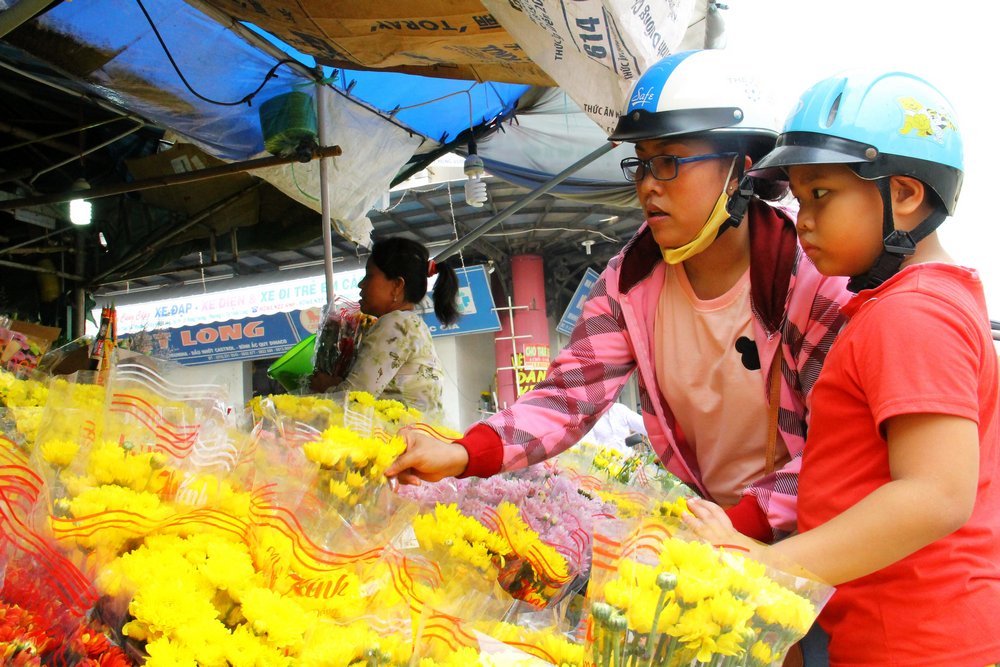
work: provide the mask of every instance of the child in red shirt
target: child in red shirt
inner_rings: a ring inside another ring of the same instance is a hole
[[[962,185],[962,142],[950,104],[933,86],[915,76],[894,72],[839,75],[822,81],[804,93],[772,152],[754,167],[757,176],[787,178],[800,204],[797,228],[803,250],[823,274],[851,276],[850,288],[858,294],[841,310],[849,319],[832,347],[812,394],[812,417],[799,480],[798,534],[770,547],[838,588],[818,620],[830,634],[830,665],[983,666],[1000,661],[1000,518],[998,365],[981,283],[975,271],[954,265],[938,240],[935,228],[953,211]],[[713,504],[695,501],[689,523],[704,536],[719,542],[738,538],[729,532],[727,516]]]

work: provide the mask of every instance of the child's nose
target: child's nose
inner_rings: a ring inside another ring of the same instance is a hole
[[[799,233],[806,230],[811,230],[814,222],[812,216],[807,209],[800,208],[796,220],[796,228]]]

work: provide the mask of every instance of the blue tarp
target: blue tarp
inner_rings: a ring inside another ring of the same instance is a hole
[[[102,97],[189,138],[211,154],[224,159],[245,159],[264,150],[257,113],[258,105],[272,96],[295,89],[311,91],[311,81],[287,65],[279,66],[250,105],[219,106],[198,98],[183,84],[136,0],[87,0],[83,2],[63,2],[37,18],[37,25],[91,48],[98,55],[89,71],[75,72]],[[438,142],[451,140],[471,124],[478,125],[509,113],[528,86],[440,79],[385,72],[329,70],[323,72],[337,90],[410,131],[432,141],[420,149],[432,150]],[[278,60],[181,0],[146,0],[144,6],[185,79],[198,94],[216,101],[237,102],[259,87]],[[307,66],[313,66],[312,60],[268,36],[268,40]],[[34,55],[45,60],[42,44]]]

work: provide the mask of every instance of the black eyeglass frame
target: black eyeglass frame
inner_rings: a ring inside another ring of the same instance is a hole
[[[645,159],[630,157],[622,159],[620,165],[626,180],[633,183],[639,182],[645,178],[646,173],[651,174],[655,180],[664,181],[670,181],[676,179],[679,174],[681,165],[710,159],[733,158],[740,156],[738,152],[719,152],[685,157],[673,155],[658,155]],[[668,157],[673,167],[673,174],[669,177],[665,178],[657,176],[652,166],[653,161],[660,160]],[[641,175],[639,170],[640,166],[642,170]],[[630,175],[629,168],[633,170]]]

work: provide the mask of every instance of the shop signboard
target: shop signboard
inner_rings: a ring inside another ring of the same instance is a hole
[[[583,306],[599,277],[599,273],[589,267],[577,288],[559,323],[555,330],[565,335],[571,335],[574,328],[582,312]]]
[[[121,337],[141,338],[150,353],[188,365],[194,365],[278,357],[317,329],[323,300],[311,307],[269,313],[260,305],[271,299],[300,299],[307,304],[314,302],[316,293],[325,294],[323,276],[311,284],[307,279],[255,288],[247,288],[180,299],[166,299],[155,303],[120,306],[118,310],[131,308],[133,326]],[[434,337],[500,330],[500,324],[492,299],[484,266],[475,266],[458,270],[460,319],[454,324],[446,327],[435,317],[430,297],[420,304],[420,312]],[[365,273],[360,270],[338,274],[337,286],[344,297],[355,301],[359,298],[358,283]],[[194,313],[215,313],[221,304],[231,304],[232,311],[246,316],[222,321],[198,321]],[[134,326],[144,315],[167,325],[152,330]],[[181,324],[169,326],[175,321]]]
[[[143,340],[144,347],[141,351],[187,365],[196,365],[278,357],[315,331],[318,323],[320,310],[316,308],[242,319],[191,325],[177,328],[168,328],[129,336]]]

